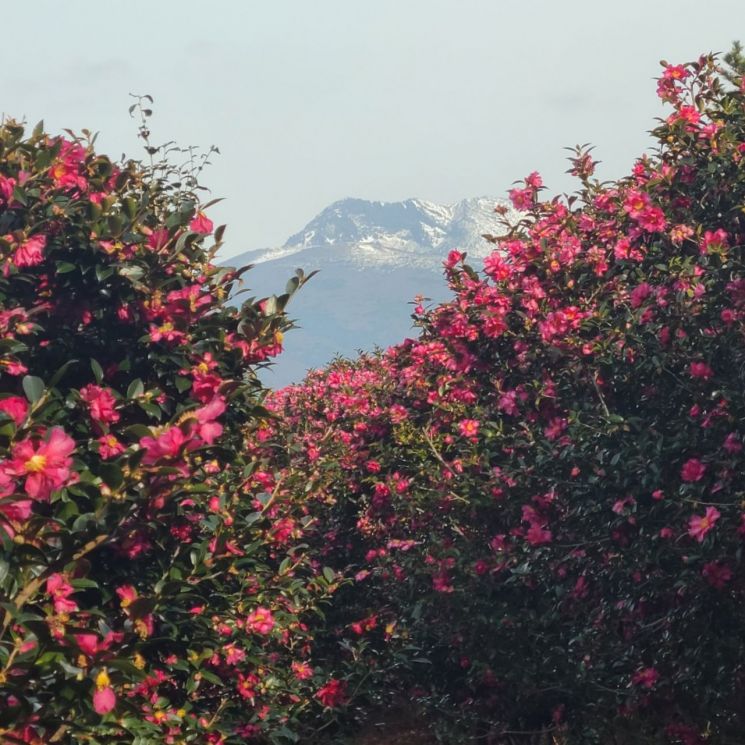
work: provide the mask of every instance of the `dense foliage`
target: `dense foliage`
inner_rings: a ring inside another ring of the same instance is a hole
[[[630,177],[608,184],[594,180],[591,152],[579,147],[571,161],[582,188],[572,197],[541,201],[541,177],[533,173],[509,195],[526,217],[500,237],[480,276],[454,251],[445,265],[454,299],[433,309],[416,308],[421,335],[377,356],[341,361],[276,395],[270,405],[280,417],[267,441],[283,442],[288,454],[278,494],[305,498],[317,521],[310,539],[327,562],[355,582],[341,594],[332,619],[360,669],[367,670],[370,695],[389,685],[437,711],[451,742],[505,742],[539,733],[590,743],[743,743],[745,703],[745,478],[745,343],[745,79],[710,56],[687,65],[665,65],[657,90],[672,112],[652,131],[659,147],[637,162]]]
[[[95,151],[89,138],[49,137],[40,126],[31,133],[9,120],[0,127],[0,609],[0,739],[4,742],[179,743],[290,742],[296,716],[334,704],[339,683],[312,666],[312,635],[307,623],[335,587],[334,576],[309,560],[300,545],[305,515],[302,505],[281,500],[258,460],[247,455],[266,414],[254,368],[281,349],[285,301],[305,279],[301,271],[289,282],[287,294],[232,307],[226,302],[242,272],[212,264],[224,229],[214,227],[200,205],[194,174],[161,162],[146,166],[131,161],[118,165]]]

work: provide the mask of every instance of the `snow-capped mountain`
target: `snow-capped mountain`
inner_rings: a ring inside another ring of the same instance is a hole
[[[467,198],[453,205],[442,205],[418,199],[410,199],[400,202],[381,202],[350,198],[338,201],[326,208],[299,232],[293,235],[280,247],[247,252],[239,257],[255,263],[273,261],[308,251],[324,250],[325,256],[353,264],[358,268],[416,266],[440,272],[443,260],[449,250],[456,248],[475,258],[483,258],[491,249],[481,236],[486,233],[498,233],[504,228],[494,210],[499,200],[488,197]]]
[[[321,366],[337,355],[353,355],[359,350],[387,346],[412,335],[411,302],[419,294],[439,303],[449,296],[441,265],[451,249],[465,250],[474,266],[494,249],[482,234],[499,234],[505,230],[500,217],[494,210],[501,200],[478,196],[447,206],[414,198],[399,202],[379,202],[349,198],[331,204],[280,247],[249,251],[225,262],[235,266],[254,264],[244,279],[252,295],[263,296],[281,292],[286,280],[298,266],[308,273],[318,268],[319,272],[293,299],[289,311],[300,327],[286,336],[285,350],[271,370],[263,375],[266,383],[275,387],[299,380],[309,368]],[[505,217],[515,219],[518,214],[510,210]]]

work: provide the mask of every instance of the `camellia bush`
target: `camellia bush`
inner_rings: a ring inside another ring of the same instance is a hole
[[[285,302],[306,279],[299,271],[284,294],[234,307],[227,302],[242,272],[213,264],[224,231],[207,218],[192,174],[165,164],[116,163],[96,152],[89,137],[51,137],[39,126],[30,134],[12,120],[0,125],[0,632],[0,740],[4,743],[228,743],[297,741],[296,727],[340,702],[343,684],[313,665],[310,622],[337,585],[333,574],[308,557],[301,543],[308,517],[302,503],[281,498],[270,471],[249,451],[260,438],[267,414],[254,369],[281,350]]]
[[[454,298],[432,309],[416,308],[420,335],[382,354],[339,362],[274,396],[269,406],[279,415],[265,441],[288,451],[279,491],[288,501],[302,497],[317,520],[306,537],[328,564],[354,582],[340,592],[330,618],[350,657],[370,675],[358,694],[383,700],[386,688],[430,708],[446,742],[662,743],[742,743],[745,730],[745,454],[745,256],[745,82],[741,71],[707,55],[688,65],[664,64],[657,91],[670,110],[652,131],[658,147],[637,161],[630,176],[608,184],[595,181],[592,151],[580,146],[570,161],[581,186],[575,195],[544,201],[542,179],[535,172],[509,194],[525,218],[505,229],[479,275],[454,251],[445,265]]]

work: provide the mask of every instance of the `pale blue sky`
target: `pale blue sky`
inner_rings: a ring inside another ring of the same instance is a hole
[[[43,117],[49,130],[88,128],[100,132],[99,146],[111,154],[138,154],[134,124],[127,115],[131,91],[155,96],[154,139],[204,146],[216,144],[222,152],[203,180],[224,202],[213,210],[213,218],[229,225],[225,255],[281,243],[333,200],[351,196],[389,201],[415,196],[447,203],[478,194],[504,195],[512,181],[537,168],[554,191],[571,188],[563,146],[590,141],[603,162],[601,177],[620,177],[649,143],[646,133],[661,112],[654,92],[659,58],[685,62],[708,50],[726,50],[733,38],[745,37],[745,3],[740,0],[593,0],[511,2],[504,0],[178,0],[38,1],[4,3],[0,111],[34,123]]]

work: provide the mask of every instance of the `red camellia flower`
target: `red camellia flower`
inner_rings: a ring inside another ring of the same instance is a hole
[[[647,667],[635,672],[632,677],[632,682],[637,685],[647,688],[652,688],[659,679],[659,672],[653,667]]]
[[[681,477],[684,482],[699,482],[703,477],[707,467],[699,460],[695,458],[691,458],[682,465],[681,472]]]
[[[704,362],[692,362],[690,365],[690,373],[692,377],[707,380],[711,378],[714,374],[712,368]]]
[[[315,697],[325,706],[329,708],[334,708],[343,704],[346,700],[346,682],[332,678],[316,692]]]
[[[702,569],[702,575],[710,585],[717,589],[723,589],[727,583],[732,579],[732,571],[727,565],[720,562],[707,562]]]

